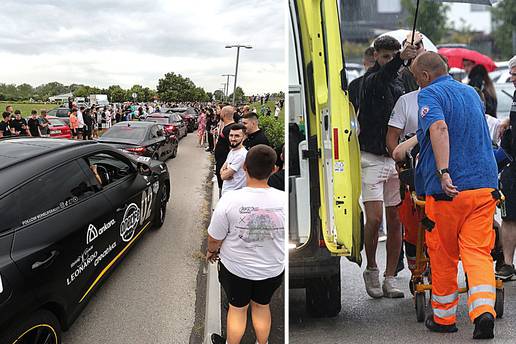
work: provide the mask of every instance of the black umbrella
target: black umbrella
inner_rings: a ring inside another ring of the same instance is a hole
[[[499,1],[497,0],[430,0],[428,1],[441,2],[453,2],[466,3],[475,4],[486,5],[491,6],[497,2]],[[417,0],[413,27],[411,44],[415,43],[414,42],[414,37],[415,33],[418,14],[420,0]]]

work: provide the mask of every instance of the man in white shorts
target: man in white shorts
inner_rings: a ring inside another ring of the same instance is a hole
[[[269,187],[267,182],[274,170],[277,155],[271,147],[261,144],[251,148],[247,154],[244,167],[247,178],[247,187],[226,193],[219,201],[214,211],[208,230],[207,260],[214,263],[220,256],[219,269],[219,280],[227,296],[229,303],[227,318],[227,340],[218,334],[211,334],[211,342],[217,344],[239,344],[246,328],[247,312],[250,303],[252,321],[257,343],[267,344],[271,326],[271,315],[269,305],[275,290],[282,284],[285,260],[285,231],[284,226],[286,211],[286,201],[285,192]]]
[[[245,138],[246,128],[243,124],[238,123],[232,126],[228,136],[231,149],[220,171],[220,173],[223,183],[221,193],[223,195],[230,190],[236,190],[240,189],[246,185],[246,177],[243,168],[247,153],[247,151],[243,144]]]

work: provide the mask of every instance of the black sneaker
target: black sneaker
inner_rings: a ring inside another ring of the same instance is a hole
[[[490,339],[494,338],[494,331],[493,333],[494,325],[494,316],[490,313],[486,312],[477,317],[474,321],[475,327],[473,335],[473,339]]]
[[[214,344],[225,344],[227,340],[218,334],[213,333],[211,336],[211,343]]]
[[[453,333],[458,331],[458,329],[455,324],[449,325],[443,325],[435,323],[433,316],[433,314],[430,314],[427,318],[425,322],[425,325],[430,331],[442,333]]]
[[[503,264],[497,271],[496,269],[495,276],[498,278],[504,281],[509,280],[515,275],[514,265]]]

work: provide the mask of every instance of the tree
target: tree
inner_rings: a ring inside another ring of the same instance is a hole
[[[32,86],[26,83],[24,83],[22,84],[17,86],[17,95],[19,99],[27,100],[33,96],[34,92],[34,90]]]
[[[108,97],[111,102],[120,103],[125,101],[126,99],[126,91],[122,89],[119,85],[113,85],[108,87]]]
[[[195,96],[195,91],[196,87],[194,83],[188,78],[186,78],[178,74],[172,72],[165,74],[164,78],[158,80],[157,93],[161,100],[167,102],[176,102],[191,101]]]
[[[223,101],[225,96],[223,91],[219,90],[216,90],[213,92],[213,96],[214,94],[216,100]]]
[[[449,9],[448,5],[431,1],[420,0],[420,3],[418,17],[416,27],[417,30],[423,33],[431,40],[436,43],[440,43],[448,31],[447,20],[447,13]],[[414,18],[416,7],[416,0],[402,0],[402,5],[409,13],[406,24],[411,28],[413,27]]]
[[[516,35],[516,1],[512,0],[503,0],[491,9],[495,25],[493,32],[493,37],[494,35],[496,49],[500,54],[502,59],[510,59],[516,50],[516,48],[513,44],[513,35]]]
[[[208,101],[211,101],[213,98],[213,93],[211,92],[207,92],[206,94]]]
[[[236,96],[235,97],[235,102],[238,103],[243,101],[245,97],[245,94],[242,88],[241,87],[237,87],[235,91]],[[233,94],[229,95],[229,99],[231,102],[233,98]]]

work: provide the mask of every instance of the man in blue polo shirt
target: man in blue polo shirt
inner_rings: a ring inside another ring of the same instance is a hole
[[[460,255],[468,280],[468,302],[470,319],[475,323],[474,339],[493,338],[494,319],[496,315],[494,308],[496,295],[493,262],[490,253],[495,241],[495,234],[492,227],[497,195],[497,168],[491,145],[491,141],[481,99],[473,88],[455,81],[448,75],[446,63],[437,53],[427,52],[418,56],[411,67],[417,82],[422,89],[418,96],[419,115],[417,136],[421,147],[418,165],[416,169],[416,192],[427,197],[425,211],[431,225],[425,235],[432,268],[432,301],[433,315],[426,319],[426,327],[435,332],[456,332],[456,311],[458,303],[457,266]]]

